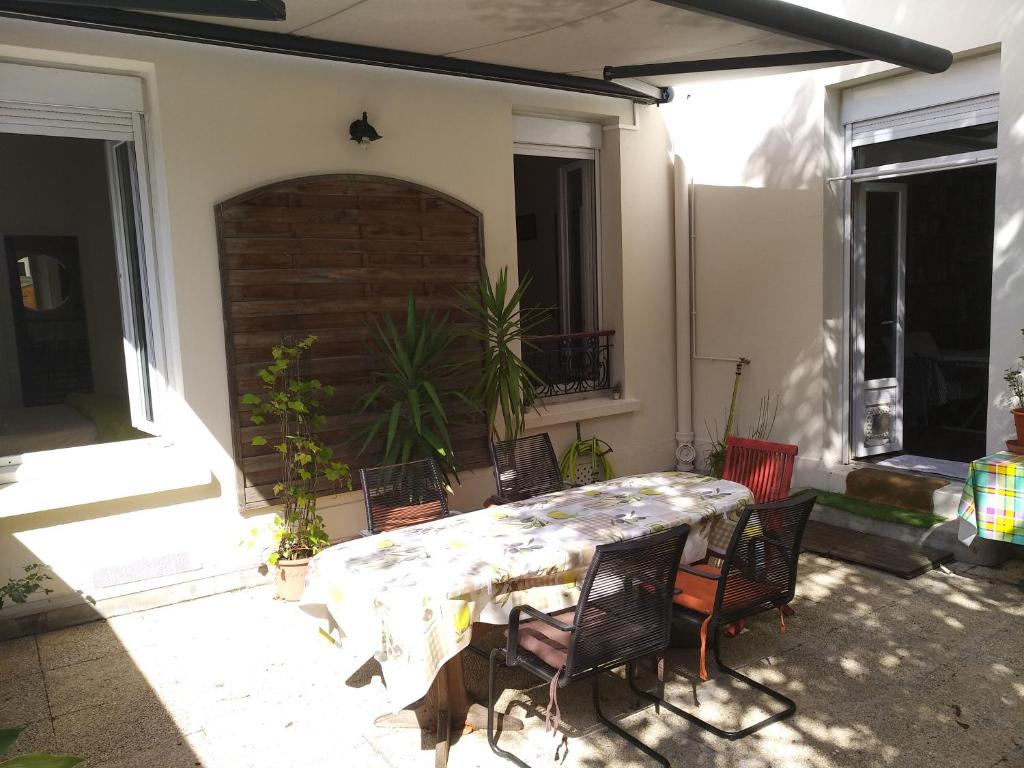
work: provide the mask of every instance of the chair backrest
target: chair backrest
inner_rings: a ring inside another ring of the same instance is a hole
[[[360,469],[360,477],[367,516],[367,525],[370,533],[377,533],[442,518],[449,514],[445,484],[436,464],[431,458],[407,463]]]
[[[568,680],[598,669],[609,668],[661,650],[668,645],[671,629],[671,610],[675,577],[690,526],[681,525],[665,531],[625,541],[598,546],[593,560],[582,585],[574,621],[577,628],[570,641],[565,672]]]
[[[741,618],[787,604],[794,597],[801,542],[806,523],[813,508],[817,495],[815,491],[808,491],[780,501],[750,505],[741,513],[724,559],[715,605],[715,613],[722,620]]]
[[[517,501],[564,489],[564,484],[550,437],[546,432],[509,441],[494,441],[490,446],[498,496],[510,500]]]
[[[761,504],[785,498],[790,492],[794,463],[798,450],[798,446],[747,438],[729,437],[727,441],[723,478],[745,485],[752,491],[755,503]]]

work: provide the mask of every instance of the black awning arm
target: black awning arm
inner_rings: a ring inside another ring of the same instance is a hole
[[[222,17],[276,21],[286,19],[286,10],[283,0],[58,0],[59,4],[77,7],[100,7],[139,11],[218,16]],[[42,0],[25,0],[25,2],[52,4]]]
[[[671,89],[654,88],[655,95],[599,79],[399,50],[326,40],[283,33],[255,30],[165,16],[95,7],[76,7],[38,0],[0,0],[0,16],[146,36],[295,56],[402,69],[620,98],[643,104],[660,104],[671,100]]]
[[[815,44],[827,48],[852,53],[867,59],[876,59],[926,73],[937,73],[947,70],[952,63],[952,53],[945,49],[841,18],[778,0],[654,0],[665,5],[731,21]]]
[[[814,64],[834,64],[853,61],[864,61],[866,57],[844,51],[830,50],[712,59],[708,59],[621,66],[608,66],[604,68],[603,75],[606,80],[720,71],[778,67]]]

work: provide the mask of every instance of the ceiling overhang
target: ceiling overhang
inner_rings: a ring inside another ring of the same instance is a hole
[[[780,0],[636,0],[626,3],[595,0],[587,14],[555,5],[548,19],[535,7],[526,8],[511,0],[487,6],[490,17],[479,12],[483,5],[444,0],[369,0],[354,4],[340,0],[288,0],[298,12],[288,23],[283,0],[0,0],[1,16],[260,51],[542,87],[628,99],[645,104],[663,103],[671,98],[670,86],[698,73],[735,70],[786,71],[876,59],[923,72],[942,72],[953,62],[950,51]],[[393,23],[404,13],[448,14],[440,35],[411,35],[408,26]],[[195,16],[200,14],[223,16],[217,24]]]

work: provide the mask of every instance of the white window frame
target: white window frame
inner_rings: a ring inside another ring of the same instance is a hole
[[[134,149],[134,182],[137,186],[139,236],[143,251],[144,305],[141,309],[149,336],[151,358],[148,372],[153,418],[148,420],[141,411],[138,378],[125,361],[134,426],[155,434],[154,438],[123,443],[133,449],[141,443],[168,445],[169,389],[175,379],[170,344],[175,340],[170,310],[165,304],[174,296],[171,271],[165,264],[158,245],[152,177],[152,147],[146,136],[146,115],[142,81],[139,77],[0,62],[0,133],[95,139],[104,141],[109,154],[113,142],[131,141]],[[0,484],[37,477],[33,465],[52,467],[52,461],[34,461],[34,457],[75,455],[75,461],[92,454],[99,461],[108,461],[112,445],[97,444],[57,450],[0,456]],[[116,247],[122,250],[121,220],[112,208]],[[118,266],[119,289],[124,302],[123,253]],[[135,340],[126,338],[133,331],[125,327],[126,343]]]
[[[851,290],[853,284],[855,225],[853,218],[854,182],[885,180],[973,165],[990,165],[998,162],[998,149],[970,152],[854,170],[854,148],[858,146],[999,121],[999,95],[978,84],[982,94],[932,106],[858,120],[844,121],[844,160],[842,176],[827,180],[842,184],[843,284],[843,317],[841,410],[841,462],[849,465],[853,460],[852,400],[853,394],[853,378],[851,370],[854,323]]]

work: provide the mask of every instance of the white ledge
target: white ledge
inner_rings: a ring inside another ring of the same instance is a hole
[[[95,503],[181,490],[208,485],[213,481],[213,474],[184,449],[155,438],[151,440],[139,440],[42,452],[24,455],[21,465],[7,467],[0,481],[0,518],[4,518]]]
[[[550,404],[546,406],[542,405],[539,411],[530,411],[526,417],[526,429],[536,429],[554,425],[601,418],[639,411],[643,402],[633,398],[612,399],[608,398],[590,398],[581,400]]]

